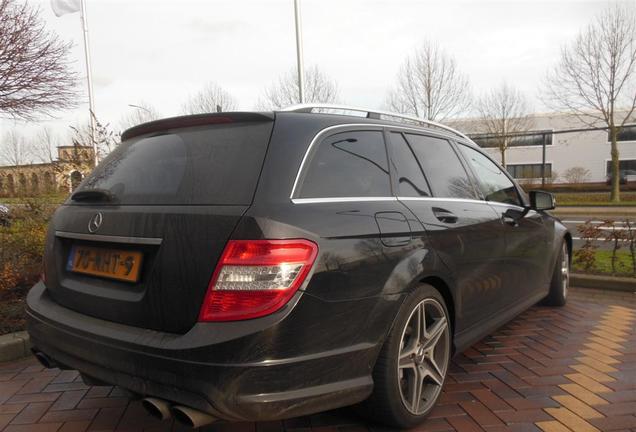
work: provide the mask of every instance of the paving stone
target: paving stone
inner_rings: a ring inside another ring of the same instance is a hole
[[[445,387],[428,420],[412,431],[478,431],[497,432],[636,431],[636,297],[589,290],[572,289],[568,305],[563,308],[534,307],[456,357],[451,364]],[[33,359],[0,363],[0,432],[81,432],[104,431],[137,432],[185,432],[189,430],[173,421],[161,422],[147,415],[138,401],[130,402],[119,388],[108,386],[86,387],[76,371],[46,370]],[[202,432],[310,432],[390,432],[389,428],[365,422],[347,408],[300,418],[254,424],[218,422],[201,429]]]
[[[52,403],[50,402],[34,402],[27,405],[11,422],[11,424],[19,425],[22,424],[28,425],[37,423],[46,413]]]

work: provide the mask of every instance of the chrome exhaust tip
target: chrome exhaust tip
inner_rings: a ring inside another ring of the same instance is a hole
[[[169,403],[164,400],[156,398],[149,397],[142,399],[141,403],[144,408],[151,416],[160,420],[165,420],[170,419],[172,415]]]
[[[172,407],[172,413],[177,421],[182,424],[188,426],[192,428],[196,428],[204,426],[209,424],[217,420],[216,418],[206,413],[192,408],[176,405]]]

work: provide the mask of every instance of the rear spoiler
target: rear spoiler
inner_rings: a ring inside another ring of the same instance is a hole
[[[171,129],[210,125],[245,122],[261,122],[274,121],[276,115],[272,112],[224,112],[220,113],[211,113],[181,116],[157,120],[141,124],[128,129],[121,134],[121,141],[149,133]]]

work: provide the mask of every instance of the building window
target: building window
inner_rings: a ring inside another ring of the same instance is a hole
[[[538,146],[543,146],[545,136],[545,145],[552,145],[552,131],[534,131],[526,135],[512,137],[510,141],[509,147]],[[499,148],[499,138],[490,134],[473,134],[475,135],[470,135],[471,139],[482,148]]]
[[[623,141],[636,141],[636,125],[630,125],[628,126],[624,126],[618,134],[617,139],[618,142]],[[612,141],[611,140],[610,132],[608,130],[608,142]]]
[[[73,191],[78,187],[82,180],[82,174],[78,171],[74,171],[70,174],[71,190],[72,191]]]
[[[44,173],[44,185],[43,189],[47,192],[55,190],[55,186],[53,176],[50,172],[49,173],[48,171]]]
[[[506,168],[510,174],[512,176],[516,179],[525,179],[542,178],[542,163],[536,164],[508,164]],[[545,178],[551,178],[552,174],[552,163],[545,163]]]
[[[27,184],[27,179],[24,173],[20,173],[18,178],[19,180],[19,192],[21,193],[25,193],[27,192],[27,188],[28,182]]]
[[[39,179],[36,173],[32,173],[31,178],[31,191],[36,194],[40,192],[40,190]]]
[[[632,171],[636,172],[636,159],[632,160],[620,160],[619,163],[619,171]],[[612,170],[611,165],[611,161],[607,161],[606,166],[606,174],[608,175],[610,174]]]
[[[12,174],[8,174],[7,179],[7,189],[9,193],[9,194],[13,195],[15,192],[15,184],[14,177]]]

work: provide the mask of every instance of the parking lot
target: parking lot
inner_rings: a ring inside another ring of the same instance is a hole
[[[440,401],[427,422],[416,430],[437,431],[592,431],[636,430],[636,295],[572,289],[569,304],[564,308],[534,307],[454,359],[449,377]],[[129,402],[118,389],[109,387],[85,387],[75,371],[44,370],[32,358],[0,365],[0,430],[6,432],[29,431],[159,431],[182,430],[181,426],[155,420],[147,415],[138,402]],[[377,431],[386,429],[362,423],[352,410],[344,409],[307,417],[268,423],[216,424],[203,429],[207,431]]]

